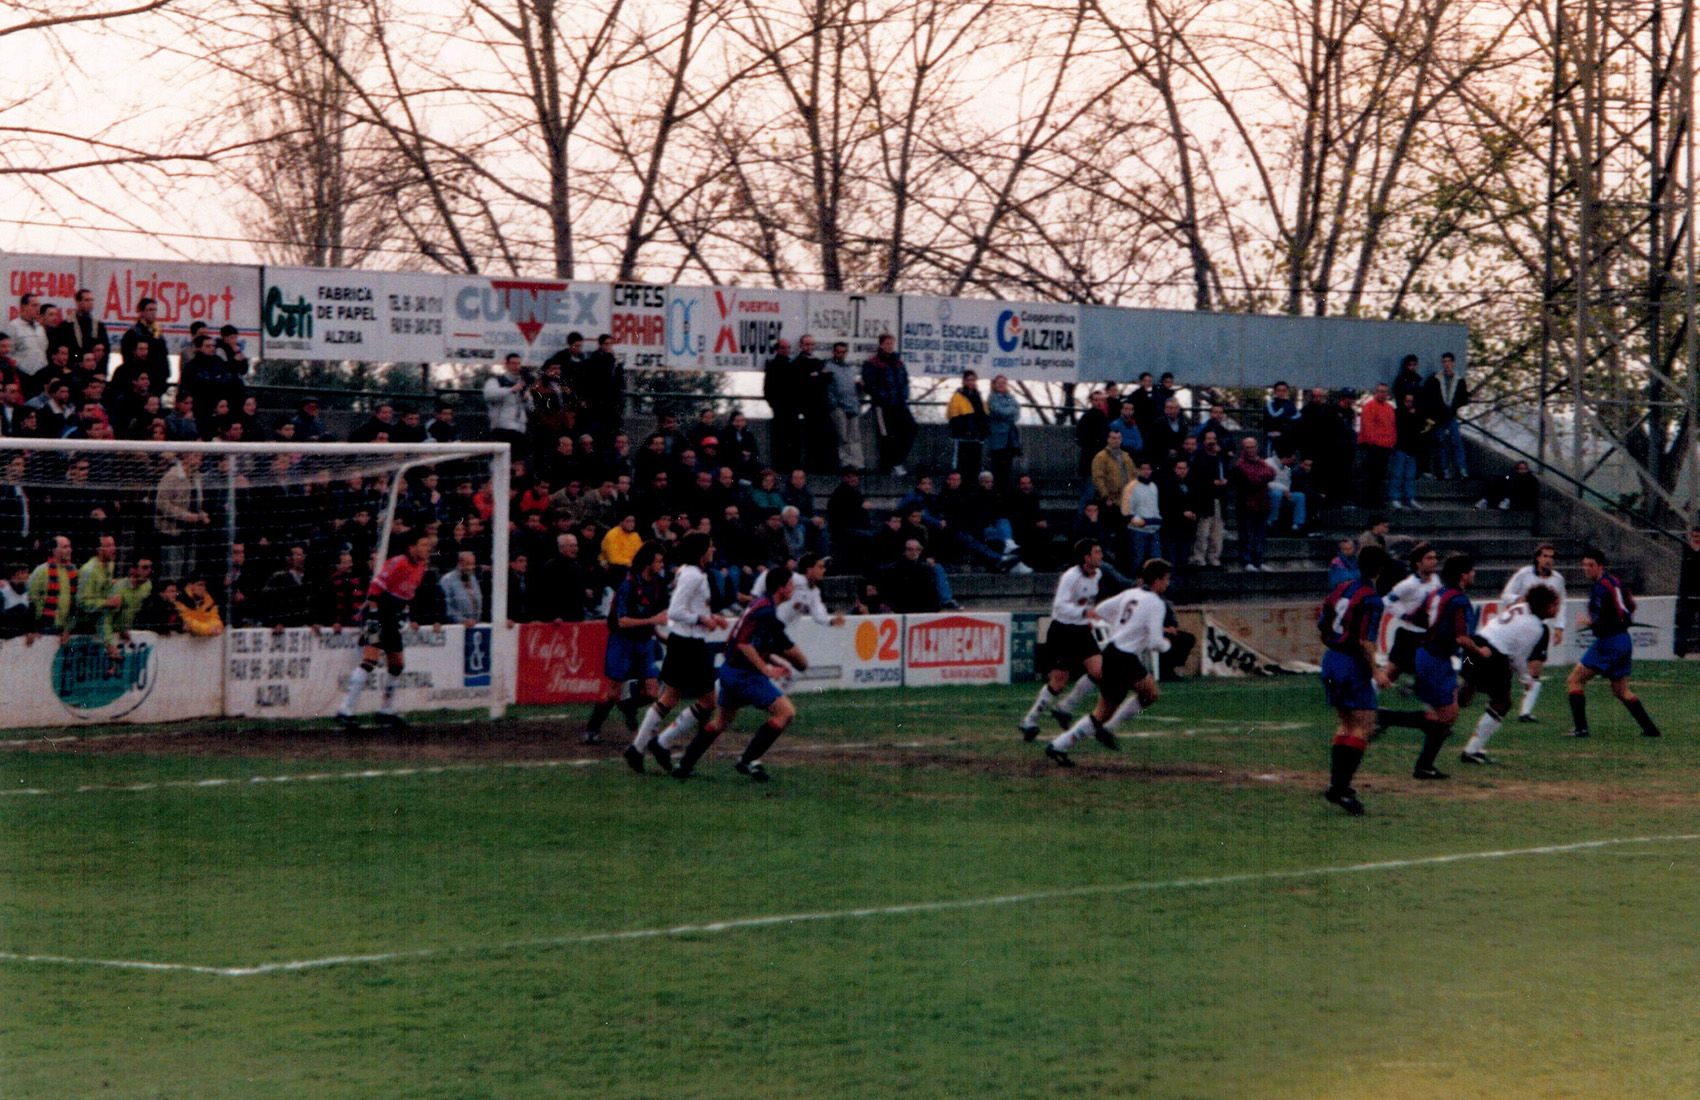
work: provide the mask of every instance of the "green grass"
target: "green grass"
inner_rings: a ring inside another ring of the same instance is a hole
[[[1178,684],[1116,757],[1085,745],[1071,774],[1046,767],[1012,735],[1027,687],[805,697],[766,788],[746,784],[719,758],[692,784],[632,775],[615,760],[574,768],[479,769],[359,780],[118,790],[119,785],[396,767],[398,762],[28,751],[0,755],[2,786],[82,793],[0,796],[0,951],[231,966],[359,953],[436,950],[425,957],[244,977],[0,961],[0,1096],[296,1096],[1142,1096],[1159,1097],[1696,1096],[1700,1083],[1692,994],[1700,946],[1689,930],[1700,901],[1700,843],[1670,842],[1376,871],[1057,897],[1013,904],[794,923],[624,941],[491,948],[515,942],[753,917],[1353,864],[1699,830],[1692,813],[1700,762],[1692,725],[1700,679],[1684,667],[1643,665],[1645,697],[1671,736],[1648,743],[1603,692],[1593,698],[1593,740],[1562,740],[1563,691],[1550,687],[1538,726],[1508,726],[1493,745],[1503,765],[1430,786],[1408,780],[1413,734],[1375,743],[1359,785],[1371,815],[1349,820],[1316,797],[1331,723],[1311,681]]]

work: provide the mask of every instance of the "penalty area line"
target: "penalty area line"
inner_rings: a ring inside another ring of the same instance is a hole
[[[609,762],[612,758],[568,758],[530,761],[414,766],[392,768],[225,777],[104,784],[88,784],[60,789],[30,788],[0,789],[0,797],[46,796],[93,793],[145,792],[154,790],[273,786],[287,784],[380,779],[486,771],[586,767]]]
[[[1700,833],[1611,838],[1523,848],[1458,853],[1318,867],[1093,885],[968,898],[733,918],[703,923],[588,933],[501,942],[334,956],[233,966],[82,957],[0,951],[0,962],[159,972],[173,972],[239,978],[351,966],[498,954],[617,942],[712,935],[750,929],[978,909],[1090,897],[1113,896],[1396,871],[1464,863],[1590,852],[1623,846],[1698,841]]]

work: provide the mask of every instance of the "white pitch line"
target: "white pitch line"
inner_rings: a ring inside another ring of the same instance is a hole
[[[493,770],[542,769],[569,767],[585,767],[610,762],[613,758],[574,758],[492,763],[475,763],[274,775],[239,776],[110,784],[86,784],[71,788],[52,789],[30,788],[0,789],[0,796],[45,796],[103,792],[140,792],[164,789],[185,789],[252,786],[391,778]]]
[[[1322,867],[1096,885],[959,899],[737,918],[705,923],[634,929],[502,942],[335,956],[239,966],[227,966],[0,952],[0,961],[129,970],[161,971],[240,977],[468,955],[482,955],[613,942],[706,935],[784,925],[956,911],[1086,897],[1178,890],[1401,870],[1469,862],[1585,852],[1626,845],[1700,841],[1700,833],[1600,839],[1527,848],[1470,852]]]

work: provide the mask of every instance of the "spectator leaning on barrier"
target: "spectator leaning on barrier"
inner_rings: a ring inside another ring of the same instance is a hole
[[[52,537],[50,557],[30,573],[27,585],[37,633],[58,633],[66,630],[73,620],[79,573],[72,561],[73,547],[69,538],[60,535]]]
[[[114,635],[112,615],[122,604],[122,597],[112,592],[115,581],[117,554],[116,538],[109,534],[100,536],[93,556],[78,570],[75,609],[71,622],[71,633],[94,635],[110,646]]]
[[[153,561],[147,554],[137,554],[129,566],[125,576],[117,580],[110,591],[119,601],[112,611],[112,627],[122,639],[127,640],[130,631],[137,628],[138,620],[146,603],[153,591]]]
[[[878,351],[863,364],[862,375],[863,389],[871,404],[877,437],[880,472],[906,476],[908,472],[905,465],[916,433],[916,425],[909,407],[910,385],[907,369],[896,349],[896,337],[888,333],[879,336]]]
[[[0,577],[0,639],[14,638],[35,633],[35,616],[32,608],[29,590],[30,571],[26,565],[6,565],[4,577]]]
[[[964,372],[960,386],[950,399],[946,408],[947,425],[952,444],[952,468],[970,477],[977,475],[982,462],[984,445],[991,429],[983,398],[979,391],[977,373],[970,370]]]
[[[186,581],[176,602],[176,610],[182,621],[185,632],[192,636],[201,637],[216,636],[223,633],[224,627],[216,602],[208,590],[204,578],[194,577]]]

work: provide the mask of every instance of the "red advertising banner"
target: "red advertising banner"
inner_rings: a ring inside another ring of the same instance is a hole
[[[523,705],[594,702],[599,696],[605,682],[602,672],[608,625],[602,621],[574,623],[527,623],[520,626],[517,665],[516,703]]]

